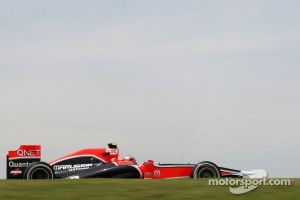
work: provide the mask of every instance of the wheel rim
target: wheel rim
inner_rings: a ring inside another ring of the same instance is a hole
[[[199,170],[198,175],[199,178],[213,178],[217,177],[216,174],[216,173],[213,169],[206,167],[207,168],[203,168]]]
[[[50,176],[47,170],[42,168],[38,168],[34,170],[33,171],[31,174],[31,179],[49,179],[50,177]]]

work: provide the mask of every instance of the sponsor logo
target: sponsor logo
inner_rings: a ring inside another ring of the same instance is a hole
[[[41,155],[41,150],[26,150],[20,149],[16,151],[17,156],[20,157],[40,157]]]
[[[21,168],[16,168],[15,170],[10,171],[10,174],[14,175],[12,176],[16,176],[23,173],[22,172],[20,169]]]
[[[151,177],[152,175],[152,173],[150,172],[145,172],[145,177]]]
[[[118,149],[111,149],[110,148],[106,149],[106,152],[111,154],[109,155],[117,155],[119,153]]]
[[[155,177],[160,177],[160,170],[154,170],[154,174],[153,172],[154,176]]]
[[[53,168],[55,170],[64,170],[75,171],[80,170],[87,169],[92,166],[94,165],[91,163],[89,164],[78,164],[70,165],[72,164],[68,165],[54,165]]]
[[[81,178],[77,175],[73,175],[75,176],[70,176],[66,178],[68,179],[79,179]]]
[[[96,164],[94,165],[98,167],[102,165],[102,163],[96,163]]]
[[[8,165],[9,167],[20,168],[26,168],[31,164],[34,162],[27,162],[21,163],[19,162],[9,161]]]

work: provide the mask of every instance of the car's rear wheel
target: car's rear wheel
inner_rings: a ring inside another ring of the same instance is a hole
[[[26,179],[54,179],[54,172],[50,165],[44,162],[34,162],[36,163],[32,163],[24,172],[23,178]]]

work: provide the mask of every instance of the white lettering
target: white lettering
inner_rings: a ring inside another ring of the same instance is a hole
[[[112,149],[111,150],[110,148],[106,149],[106,152],[111,154],[109,155],[117,155],[119,153],[118,149],[114,149],[116,148]]]
[[[16,150],[18,151],[16,152],[19,157],[39,157],[41,154],[41,150],[26,150],[18,149],[20,150]]]
[[[16,163],[12,161],[9,162],[9,167],[27,167],[31,164],[34,162],[17,163]]]
[[[54,165],[53,168],[55,170],[64,170],[75,171],[80,170],[87,169],[92,166],[94,165],[91,163],[87,164],[82,164],[66,165]]]

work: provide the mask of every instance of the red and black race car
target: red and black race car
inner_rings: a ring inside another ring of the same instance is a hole
[[[18,150],[9,151],[7,157],[7,179],[45,179],[66,178],[70,179],[89,178],[133,178],[156,179],[181,178],[209,178],[232,177],[242,177],[248,174],[247,172],[228,168],[220,167],[213,163],[208,161],[203,161],[196,164],[154,164],[154,160],[148,160],[139,166],[133,157],[125,157],[119,160],[119,150],[116,143],[109,143],[107,148],[89,148],[80,150],[67,155],[48,163],[41,161],[41,145],[21,145]]]

